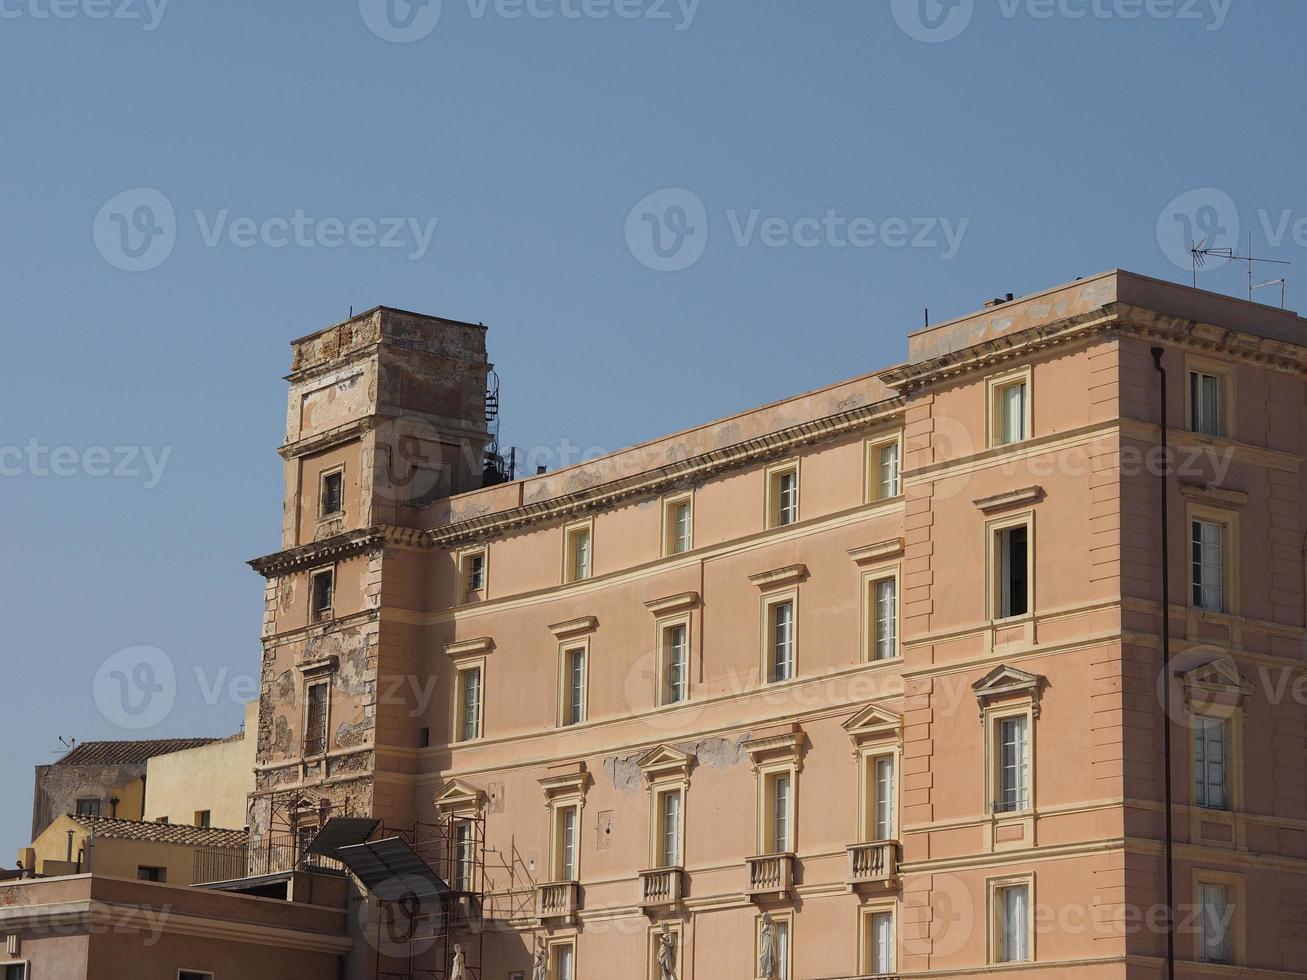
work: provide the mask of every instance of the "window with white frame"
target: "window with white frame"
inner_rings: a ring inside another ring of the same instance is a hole
[[[676,704],[687,700],[689,696],[689,629],[688,622],[678,622],[663,626],[661,630],[662,662],[660,685],[661,704]]]
[[[592,526],[590,522],[573,525],[565,529],[565,548],[564,581],[569,583],[589,579],[592,574]]]
[[[1014,378],[991,382],[991,440],[993,445],[998,446],[1014,444],[1029,439],[1030,402],[1029,375],[1025,374]]]
[[[994,945],[994,960],[1001,963],[1024,962],[1031,960],[1031,927],[1030,886],[1028,882],[1015,882],[998,885],[993,891]]]
[[[769,468],[768,473],[767,493],[768,501],[768,527],[782,527],[796,523],[799,519],[799,471],[797,462]]]
[[[1216,437],[1224,436],[1224,379],[1221,375],[1200,370],[1189,370],[1189,405],[1191,430],[1198,433]]]
[[[787,681],[795,676],[795,603],[792,597],[767,603],[768,663],[768,681],[772,683]]]
[[[325,681],[307,684],[306,697],[304,745],[305,756],[323,755],[326,750],[330,684]]]
[[[576,804],[554,806],[552,812],[553,822],[551,856],[551,875],[554,882],[568,882],[578,880],[578,858],[580,807]]]
[[[460,556],[459,571],[463,598],[480,594],[485,590],[486,582],[486,552],[483,548],[473,551],[465,552]]]
[[[995,813],[1013,813],[1027,811],[1030,807],[1030,762],[1029,715],[1023,714],[995,717],[994,724],[996,779],[994,809]]]
[[[1228,808],[1227,767],[1228,723],[1224,720],[1217,718],[1198,716],[1194,718],[1193,736],[1194,756],[1194,803],[1200,807],[1223,810]]]
[[[564,648],[562,655],[562,691],[560,721],[563,726],[577,725],[585,721],[587,716],[588,648],[583,645]]]
[[[657,859],[659,868],[671,868],[680,866],[682,862],[682,829],[684,796],[681,788],[663,790],[657,796]]]
[[[313,572],[310,577],[310,622],[320,622],[332,618],[334,598],[334,568],[328,568]]]
[[[898,581],[896,576],[889,575],[870,580],[869,589],[869,600],[871,611],[871,632],[869,648],[873,660],[888,660],[898,657]]]
[[[1199,922],[1198,952],[1201,962],[1220,964],[1229,964],[1233,962],[1231,937],[1233,916],[1231,889],[1226,884],[1201,880],[1197,885]]]
[[[482,737],[484,665],[479,662],[462,667],[456,668],[456,740],[462,742],[475,740]]]
[[[1022,523],[998,528],[994,533],[994,569],[995,593],[993,597],[995,619],[1000,619],[1024,616],[1029,612],[1030,580],[1030,524]]]
[[[468,820],[459,820],[454,825],[454,860],[453,889],[459,892],[473,892],[473,877],[475,853],[475,841],[473,823]]]
[[[867,770],[864,777],[867,791],[867,819],[866,838],[870,841],[886,841],[895,839],[896,783],[895,757],[893,753],[867,756],[865,763]]]
[[[895,926],[893,909],[885,908],[865,910],[863,917],[863,958],[862,971],[869,976],[886,976],[895,973]]]
[[[321,474],[319,488],[319,508],[318,517],[323,518],[337,516],[343,512],[343,469],[339,468]]]
[[[1226,612],[1225,578],[1226,574],[1226,548],[1227,530],[1225,525],[1211,520],[1195,519],[1191,521],[1192,583],[1192,601],[1194,606],[1209,611]]]
[[[867,451],[867,502],[887,500],[897,497],[901,494],[900,471],[900,442],[897,436],[890,440],[869,443]]]
[[[692,496],[688,494],[667,499],[664,503],[663,520],[664,533],[663,552],[665,556],[677,555],[690,551],[692,547],[693,529],[693,515]]]
[[[764,821],[764,843],[768,854],[789,853],[792,849],[793,777],[790,771],[768,773],[764,779],[764,803],[767,808]]]

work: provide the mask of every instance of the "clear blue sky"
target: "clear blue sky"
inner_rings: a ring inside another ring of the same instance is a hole
[[[1307,306],[1306,198],[1301,170],[1307,147],[1300,111],[1307,5],[1297,0],[1006,0],[827,3],[630,0],[445,0],[441,8],[381,0],[273,3],[244,0],[0,0],[0,284],[4,303],[0,434],[5,678],[0,863],[26,842],[33,765],[54,759],[60,734],[84,739],[228,734],[240,725],[239,692],[213,690],[258,670],[262,582],[243,562],[277,548],[288,340],[378,303],[484,322],[503,385],[503,439],[520,447],[614,448],[901,360],[908,329],[972,310],[991,295],[1028,292],[1115,266],[1183,280],[1173,260],[1185,220],[1229,245],[1237,222],[1262,254],[1292,261],[1289,306]],[[161,719],[99,708],[116,651],[143,645],[163,651],[174,672],[175,700]],[[1238,293],[1243,273],[1231,267],[1204,274],[1204,286]],[[67,447],[55,472],[38,450]]]

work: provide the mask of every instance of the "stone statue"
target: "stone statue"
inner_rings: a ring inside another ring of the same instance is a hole
[[[778,976],[778,956],[776,930],[772,919],[769,913],[764,913],[761,921],[759,967],[759,980],[776,980]]]
[[[658,960],[660,971],[660,980],[678,980],[675,972],[677,955],[675,936],[669,931],[668,926],[664,923],[659,937]]]
[[[543,940],[537,936],[535,943],[532,980],[549,980],[548,971],[547,953]]]
[[[471,980],[470,974],[468,973],[465,954],[461,944],[455,944],[453,960],[449,980]]]

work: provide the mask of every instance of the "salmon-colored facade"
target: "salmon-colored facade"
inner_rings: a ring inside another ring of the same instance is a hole
[[[1115,271],[912,334],[906,363],[557,472],[483,488],[485,328],[380,308],[296,342],[286,445],[287,498],[283,550],[253,563],[268,581],[253,832],[271,832],[279,798],[305,792],[339,813],[372,814],[393,825],[475,819],[486,840],[483,905],[492,925],[467,967],[480,980],[546,976],[553,980],[731,980],[976,975],[1017,969],[1030,976],[1162,977],[1167,965],[1163,720],[1171,718],[1177,974],[1275,977],[1307,973],[1307,823],[1303,473],[1307,323],[1293,314]],[[1171,666],[1163,671],[1161,485],[1167,486]],[[1167,380],[1170,456],[1162,457],[1156,348]]]

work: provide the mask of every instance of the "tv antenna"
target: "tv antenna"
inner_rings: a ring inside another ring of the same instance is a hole
[[[1229,247],[1207,247],[1207,238],[1190,248],[1193,265],[1193,286],[1197,288],[1198,269],[1205,267],[1207,257],[1248,262],[1248,299],[1253,302],[1255,290],[1277,285],[1281,287],[1281,309],[1285,309],[1287,280],[1283,277],[1277,279],[1260,282],[1255,282],[1254,263],[1266,263],[1284,265],[1292,265],[1288,261],[1253,257],[1252,233],[1248,237],[1248,254],[1244,256],[1237,255],[1234,249]]]

